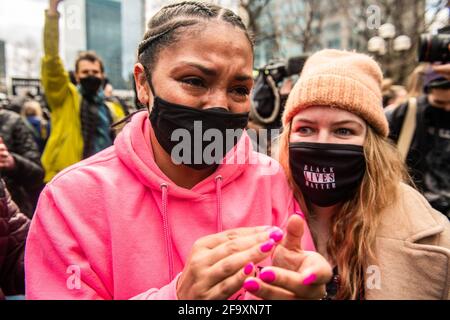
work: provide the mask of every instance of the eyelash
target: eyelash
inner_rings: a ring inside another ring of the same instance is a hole
[[[346,128],[339,128],[333,131],[339,135],[343,135],[347,136],[349,135],[353,135],[355,134],[354,130]],[[296,129],[296,133],[297,132],[301,134],[302,132],[300,131],[307,129],[311,131],[313,131],[315,130],[310,127],[300,127]],[[348,132],[345,134],[340,134],[337,132],[341,130],[345,130]],[[312,132],[307,132],[309,133],[303,133],[305,134],[309,134]]]
[[[182,79],[181,82],[192,87],[205,87],[204,81],[202,79],[198,78],[184,78],[186,79]]]
[[[354,131],[350,129],[346,128],[340,128],[334,131],[337,132],[340,130],[345,130],[349,133],[343,135],[354,135]]]
[[[186,79],[182,79],[181,82],[187,85],[195,88],[198,87],[206,88],[205,82],[200,78],[184,78]],[[238,87],[231,89],[234,91],[240,96],[247,96],[250,94],[250,90],[248,88],[244,87]]]

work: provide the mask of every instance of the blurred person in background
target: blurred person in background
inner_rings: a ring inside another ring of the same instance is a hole
[[[439,74],[430,65],[423,73],[422,80],[423,84],[422,95],[417,98],[412,98],[406,103],[400,106],[387,116],[390,124],[390,137],[397,145],[410,170],[412,176],[416,185],[424,194],[427,199],[435,209],[450,217],[450,77],[445,77],[446,71],[450,65],[438,67]]]
[[[22,116],[24,120],[29,127],[32,131],[40,152],[42,153],[45,147],[48,137],[50,133],[50,122],[44,118],[43,111],[39,102],[35,100],[27,100],[24,104],[22,111]]]
[[[114,93],[114,88],[110,82],[108,78],[105,78],[103,86],[103,89],[106,101],[110,103],[113,106],[116,113],[125,116],[129,115],[129,108],[126,102],[122,99],[116,95]]]
[[[383,103],[383,107],[386,109],[394,108],[403,103],[407,100],[408,94],[407,90],[403,86],[399,85],[394,85],[392,79],[383,79],[382,89]]]
[[[44,32],[44,48],[45,54],[42,60],[42,69],[41,74],[42,82],[52,117],[52,130],[42,157],[42,162],[46,172],[45,182],[49,181],[59,172],[65,168],[102,150],[112,145],[115,133],[110,128],[113,123],[121,119],[125,115],[106,100],[102,89],[102,85],[105,78],[105,72],[102,60],[93,52],[81,52],[75,63],[74,77],[77,85],[72,84],[69,74],[65,69],[59,54],[59,14],[57,9],[62,0],[49,0],[49,8],[46,12]]]
[[[0,110],[0,172],[2,177],[5,181],[8,189],[11,193],[12,198],[20,208],[22,212],[31,217],[33,213],[38,195],[38,191],[42,184],[44,172],[40,162],[40,153],[32,132],[25,123],[20,115],[8,110]]]
[[[0,178],[0,300],[4,300],[6,296],[24,295],[25,291],[24,256],[26,238],[29,230],[30,221],[20,210],[11,198],[5,186],[4,182]]]

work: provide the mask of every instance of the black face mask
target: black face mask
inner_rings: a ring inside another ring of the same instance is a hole
[[[183,164],[197,170],[205,169],[221,163],[225,155],[229,151],[236,145],[242,134],[243,130],[247,125],[248,121],[248,113],[233,113],[224,108],[210,108],[205,110],[201,110],[168,102],[155,95],[154,104],[149,117],[156,137],[159,143],[168,154],[172,156],[172,161],[177,164]],[[225,139],[219,139],[214,136],[209,138],[204,136],[205,132],[210,129],[215,129],[208,132],[215,132]]]
[[[299,142],[301,143],[290,143],[289,149],[290,167],[294,180],[307,200],[320,207],[328,207],[348,200],[355,195],[356,190],[360,185],[365,174],[366,166],[363,146],[340,144],[327,144]]]
[[[89,77],[80,78],[80,85],[82,89],[82,92],[83,96],[91,97],[96,96],[97,93],[102,83],[102,79],[99,78],[94,76],[87,76]]]

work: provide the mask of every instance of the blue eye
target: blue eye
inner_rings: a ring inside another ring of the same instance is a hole
[[[355,133],[351,130],[346,128],[340,128],[336,130],[335,133],[339,135],[346,136],[354,134]]]
[[[313,129],[309,127],[301,127],[297,129],[297,132],[302,135],[309,135],[313,133]]]

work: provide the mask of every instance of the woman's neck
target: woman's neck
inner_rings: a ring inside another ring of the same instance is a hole
[[[172,181],[177,185],[183,188],[187,189],[191,189],[197,184],[212,174],[213,174],[217,167],[215,165],[214,167],[201,170],[196,170],[184,165],[178,165],[174,164],[172,160],[170,155],[164,150],[158,142],[152,130],[151,129],[150,138],[152,146],[155,161],[158,166],[165,175]]]
[[[323,255],[331,263],[327,250],[327,246],[330,235],[332,217],[339,211],[340,205],[336,205],[331,207],[319,207],[311,203],[312,214],[313,213],[312,217],[309,222],[316,242],[316,246],[319,253]]]

